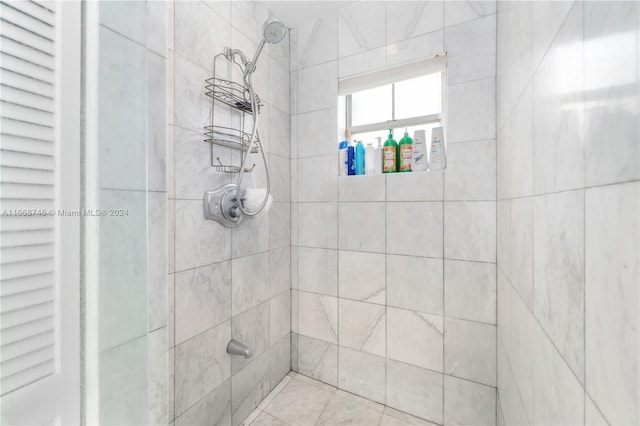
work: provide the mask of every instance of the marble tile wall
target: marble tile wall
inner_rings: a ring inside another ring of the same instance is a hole
[[[497,354],[499,414],[501,424],[637,424],[640,420],[638,281],[640,256],[638,219],[640,212],[639,60],[640,6],[637,2],[536,2],[499,2],[497,21],[497,190],[498,343]]]
[[[271,186],[274,202],[270,210],[232,230],[204,218],[202,211],[202,193],[235,180],[236,176],[217,172],[210,166],[210,148],[203,140],[203,129],[211,120],[211,99],[205,96],[204,80],[212,76],[214,56],[228,46],[240,49],[252,56],[261,37],[262,24],[271,14],[265,3],[249,1],[168,1],[169,121],[169,188],[169,293],[168,344],[170,372],[168,423],[178,425],[239,424],[290,370],[290,321],[291,303],[290,254],[289,51],[289,37],[277,45],[267,45],[257,65],[254,82],[263,105],[260,120],[260,132],[265,145],[271,173]],[[252,347],[254,357],[248,360],[226,354],[226,345],[232,337]],[[257,185],[264,184],[264,168],[258,155],[254,174]],[[216,147],[215,155],[226,161],[238,160],[237,156]],[[225,120],[238,119],[228,112],[216,109],[215,114]],[[224,59],[216,64],[224,70]],[[251,184],[248,176],[244,184]]]
[[[292,360],[292,369],[330,385],[439,424],[492,424],[496,422],[496,147],[495,134],[496,2],[449,2],[437,1],[381,2],[371,1],[358,3],[294,28],[291,43],[291,145]],[[419,173],[379,176],[337,177],[337,81],[341,78],[416,61],[447,51],[448,59],[448,137],[449,169],[443,173]]]
[[[97,114],[99,207],[105,209],[128,209],[128,216],[100,218],[98,242],[99,246],[98,341],[99,347],[97,389],[99,396],[99,422],[106,424],[166,424],[168,420],[167,305],[167,217],[168,195],[167,162],[167,70],[167,4],[163,2],[128,1],[118,2],[101,1],[96,7],[99,25],[97,31],[98,81]]]

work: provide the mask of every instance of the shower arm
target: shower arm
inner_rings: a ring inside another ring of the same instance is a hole
[[[263,39],[260,43],[254,55],[253,60],[249,62],[244,64],[245,65],[245,69],[243,75],[243,77],[246,82],[246,77],[254,72],[256,68],[257,61],[265,45],[266,41]]]

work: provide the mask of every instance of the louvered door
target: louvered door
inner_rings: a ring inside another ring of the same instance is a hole
[[[22,1],[0,1],[0,388],[2,424],[78,423],[79,401],[79,217],[60,217],[58,210],[77,211],[79,206],[80,60],[80,8],[77,2]]]

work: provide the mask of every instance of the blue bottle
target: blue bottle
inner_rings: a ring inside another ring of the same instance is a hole
[[[348,175],[348,166],[347,159],[348,145],[348,141],[344,141],[340,142],[339,147],[339,175],[344,176]]]
[[[365,149],[362,141],[358,141],[355,150],[355,175],[365,175]]]
[[[352,146],[348,146],[347,151],[347,157],[348,175],[354,175],[356,174],[355,153],[355,148]]]

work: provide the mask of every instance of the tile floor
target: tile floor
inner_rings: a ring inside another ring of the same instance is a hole
[[[316,425],[395,426],[414,425],[435,426],[434,424],[383,405],[341,390],[305,376],[296,373],[290,372],[243,422],[243,426],[299,426]]]

